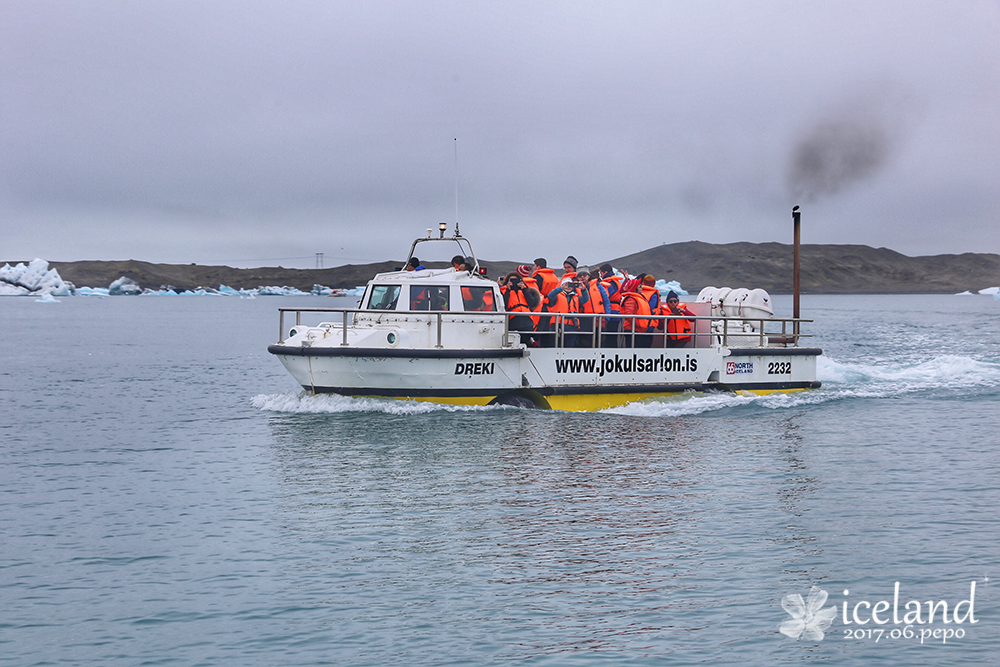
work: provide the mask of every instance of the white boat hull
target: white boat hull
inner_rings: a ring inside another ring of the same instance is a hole
[[[279,344],[269,347],[303,388],[314,393],[330,393],[480,405],[495,403],[524,404],[529,401],[540,407],[569,410],[593,410],[616,406],[649,397],[693,391],[761,392],[790,391],[816,387],[816,358],[822,352],[816,348],[728,349],[724,347],[679,349],[610,349],[602,348],[458,350],[412,349],[393,350],[325,347],[321,348],[286,347]]]

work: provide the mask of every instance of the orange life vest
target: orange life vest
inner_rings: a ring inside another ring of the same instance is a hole
[[[542,279],[542,284],[539,290],[543,299],[544,300],[552,290],[557,289],[560,284],[560,280],[556,276],[554,270],[550,268],[542,268],[535,271],[532,278],[536,278],[540,276]]]
[[[588,283],[586,288],[589,295],[589,300],[583,306],[583,313],[604,313],[604,305],[598,285],[598,281],[593,280]]]
[[[483,291],[482,300],[482,307],[476,310],[487,312],[488,311],[492,312],[495,311],[493,291],[491,289]],[[470,288],[466,287],[461,287],[461,291],[464,304],[468,304],[472,303],[472,293]]]
[[[567,297],[566,292],[560,289],[556,294],[555,299],[555,303],[551,305],[546,304],[546,311],[552,313],[580,313],[580,300],[578,294],[574,291]],[[565,328],[576,328],[579,322],[578,318],[566,318],[562,318]],[[550,328],[555,328],[557,317],[550,317],[548,323]]]
[[[693,321],[686,319],[667,319],[665,329],[667,340],[674,340],[680,342],[686,342],[690,340],[693,329]],[[680,313],[675,313],[666,305],[660,306],[660,314],[666,316],[674,316],[682,314],[690,314],[683,307],[679,307]]]
[[[634,292],[627,292],[622,295],[621,300],[621,313],[624,315],[651,315],[650,306],[644,295]],[[650,320],[642,318],[628,319],[623,319],[623,331],[631,332],[634,324],[636,333],[643,333],[648,329]]]
[[[612,274],[601,282],[608,293],[611,306],[611,314],[618,314],[621,310],[620,306],[622,293],[621,286],[624,281],[623,277]]]
[[[507,312],[516,314],[510,315],[509,319],[513,320],[517,313],[531,312],[524,294],[524,290],[508,290],[506,297],[506,304],[505,308]],[[538,318],[530,318],[534,320]]]
[[[657,305],[656,308],[659,308],[659,291],[654,287],[643,284],[642,288],[642,292],[648,303],[650,304],[651,310],[653,309],[654,295],[656,296],[656,301]]]

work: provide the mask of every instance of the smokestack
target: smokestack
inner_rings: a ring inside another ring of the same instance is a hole
[[[794,239],[793,244],[793,318],[798,319],[800,316],[800,216],[800,207],[797,205],[792,208],[793,230]],[[798,332],[798,322],[794,326],[796,335]]]

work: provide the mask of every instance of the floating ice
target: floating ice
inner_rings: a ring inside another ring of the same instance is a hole
[[[59,303],[61,302],[50,294],[46,294],[40,298],[34,300],[39,303]]]
[[[979,294],[984,295],[993,295],[995,298],[1000,292],[1000,287],[991,287],[979,290]]]
[[[666,281],[661,279],[655,281],[655,288],[659,291],[660,295],[665,297],[671,290],[680,296],[690,294],[685,290],[683,289],[678,281]]]
[[[79,296],[93,296],[104,297],[109,296],[109,290],[106,288],[92,288],[87,286],[75,289],[75,294]]]
[[[27,264],[19,263],[13,267],[7,264],[0,268],[0,295],[35,295],[70,296],[73,286],[64,282],[55,269],[50,269],[47,261],[37,258]]]
[[[310,294],[293,287],[287,286],[278,287],[276,286],[264,286],[258,288],[258,295],[263,296],[306,296]]]
[[[108,291],[109,295],[136,295],[142,292],[141,287],[133,280],[125,276],[121,276],[110,284]]]
[[[143,288],[132,279],[126,276],[119,277],[106,288],[76,287],[71,283],[63,281],[55,269],[50,269],[47,260],[36,259],[26,265],[22,262],[13,267],[8,264],[0,267],[0,296],[91,296],[104,297],[112,295],[173,296],[234,296],[251,299],[259,295],[288,296],[324,296],[361,295],[364,291],[364,286],[351,290],[336,289],[321,285],[314,285],[309,293],[290,286],[266,286],[253,289],[236,289],[221,284],[218,289],[201,287],[179,293],[170,285],[161,285],[159,289]],[[46,298],[44,302],[54,302]]]

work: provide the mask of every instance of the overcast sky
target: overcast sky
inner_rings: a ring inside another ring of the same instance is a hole
[[[910,255],[1000,251],[1000,1],[911,2],[406,2],[1,0],[0,16],[0,260],[140,259],[153,262],[314,267],[318,251],[328,266],[404,257],[412,238],[455,217],[455,137],[458,151],[458,219],[482,259],[529,261],[543,255],[556,265],[569,253],[588,264],[676,241],[791,243],[791,206],[803,207],[803,242],[882,245]]]

